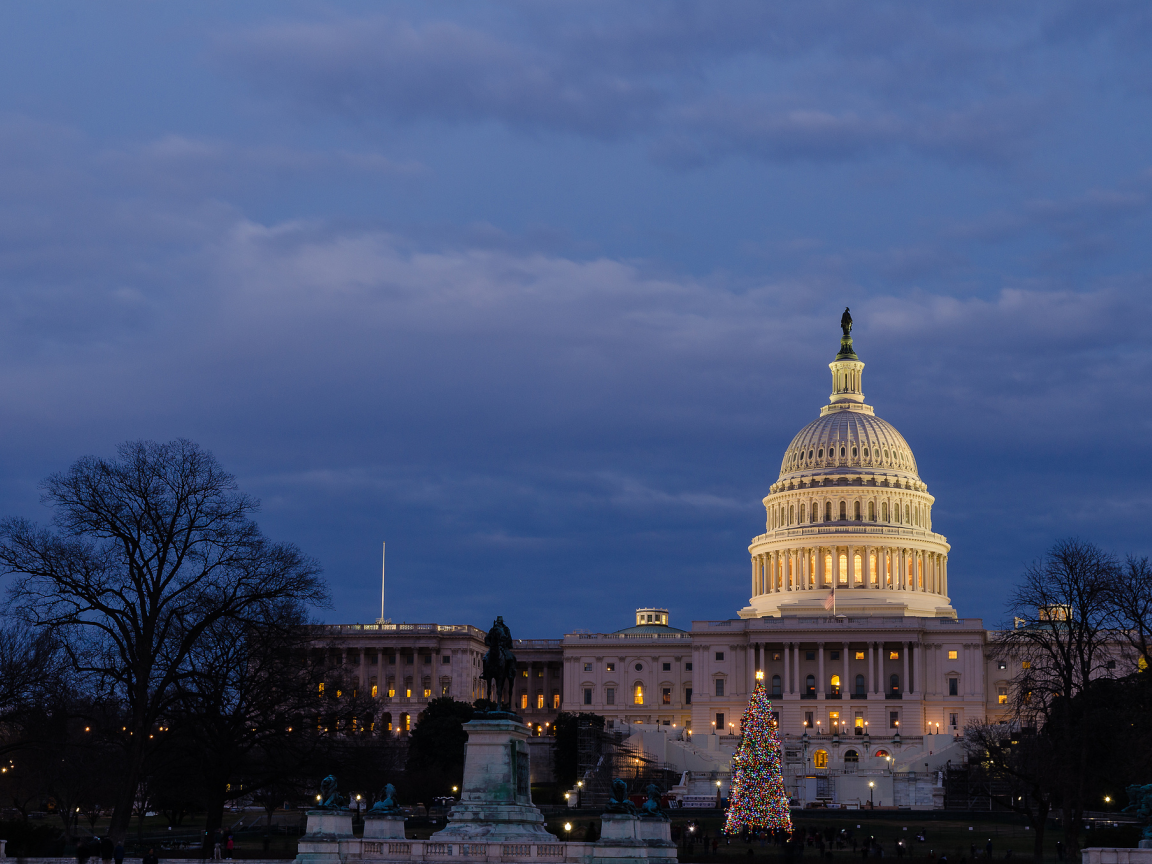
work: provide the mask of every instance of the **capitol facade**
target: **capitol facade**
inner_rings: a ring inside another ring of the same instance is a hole
[[[749,544],[751,572],[749,603],[728,620],[696,620],[681,630],[660,606],[635,610],[631,625],[612,633],[571,632],[561,638],[517,641],[520,668],[513,705],[537,735],[546,736],[559,711],[597,713],[613,728],[625,730],[661,763],[681,767],[686,776],[724,781],[745,705],[758,680],[763,680],[779,723],[788,780],[799,800],[883,799],[908,806],[942,806],[942,789],[927,781],[947,764],[963,761],[962,730],[969,720],[994,721],[1007,717],[1008,684],[1016,672],[986,650],[991,637],[980,619],[958,617],[948,598],[950,544],[933,526],[933,499],[905,437],[864,401],[862,360],[855,353],[847,309],[838,352],[829,364],[833,392],[814,420],[798,432],[784,451],[779,474],[763,499],[766,529]],[[444,695],[470,700],[483,695],[479,659],[484,650],[482,629],[466,624],[398,625],[382,623],[328,627],[353,685],[381,700],[380,732],[405,736],[429,699]]]

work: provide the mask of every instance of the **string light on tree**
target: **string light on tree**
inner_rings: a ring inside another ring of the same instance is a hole
[[[771,712],[771,704],[763,687],[763,672],[757,671],[756,686],[742,717],[743,738],[732,760],[733,777],[729,793],[729,804],[724,833],[737,834],[746,829],[758,830],[762,829],[781,830],[791,833],[793,829],[782,773],[781,751],[777,728]]]

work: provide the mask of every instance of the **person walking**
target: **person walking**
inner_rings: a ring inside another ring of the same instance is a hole
[[[989,838],[986,845],[986,857],[991,860],[993,856],[993,846],[991,838]]]
[[[233,858],[234,840],[232,833],[228,833],[225,847],[226,849],[226,856],[229,861]]]
[[[115,847],[111,838],[106,836],[100,839],[98,846],[99,854],[103,864],[112,864],[115,851]]]
[[[222,851],[223,835],[221,830],[217,829],[214,839],[213,848],[213,861],[218,861],[222,860]]]
[[[115,844],[113,856],[115,864],[123,864],[125,855],[125,850],[123,845],[123,841],[120,841]]]

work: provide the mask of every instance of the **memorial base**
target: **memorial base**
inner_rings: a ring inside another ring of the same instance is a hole
[[[352,846],[358,846],[358,841],[353,837],[352,814],[347,811],[316,810],[307,812],[306,832],[299,840],[296,864],[339,864],[348,857]]]
[[[393,813],[384,814],[368,812],[364,818],[364,828],[363,839],[368,840],[397,839],[401,840],[405,839],[405,816],[401,813]]]
[[[593,846],[593,860],[611,864],[674,864],[677,860],[675,844],[671,841],[670,824],[666,819],[655,817],[639,817],[631,815],[606,813],[601,818],[602,824],[601,837]]]

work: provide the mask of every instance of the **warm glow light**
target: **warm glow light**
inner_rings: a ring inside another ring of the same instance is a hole
[[[458,786],[454,785],[452,788],[453,793],[456,793],[458,790]]]
[[[570,799],[570,793],[566,792],[564,794],[565,799],[568,800]]]
[[[572,826],[570,822],[566,822],[565,824],[564,822],[564,829],[566,832],[570,832],[572,828]]]
[[[763,671],[759,670],[758,669],[755,675],[756,680],[762,680],[764,679],[764,675]]]
[[[870,781],[869,782],[869,788],[874,787],[874,782]]]
[[[1110,803],[1111,800],[1110,796],[1106,796],[1105,795],[1104,800],[1106,803]]]
[[[584,782],[580,781],[579,780],[577,784],[578,788],[582,788]]]

